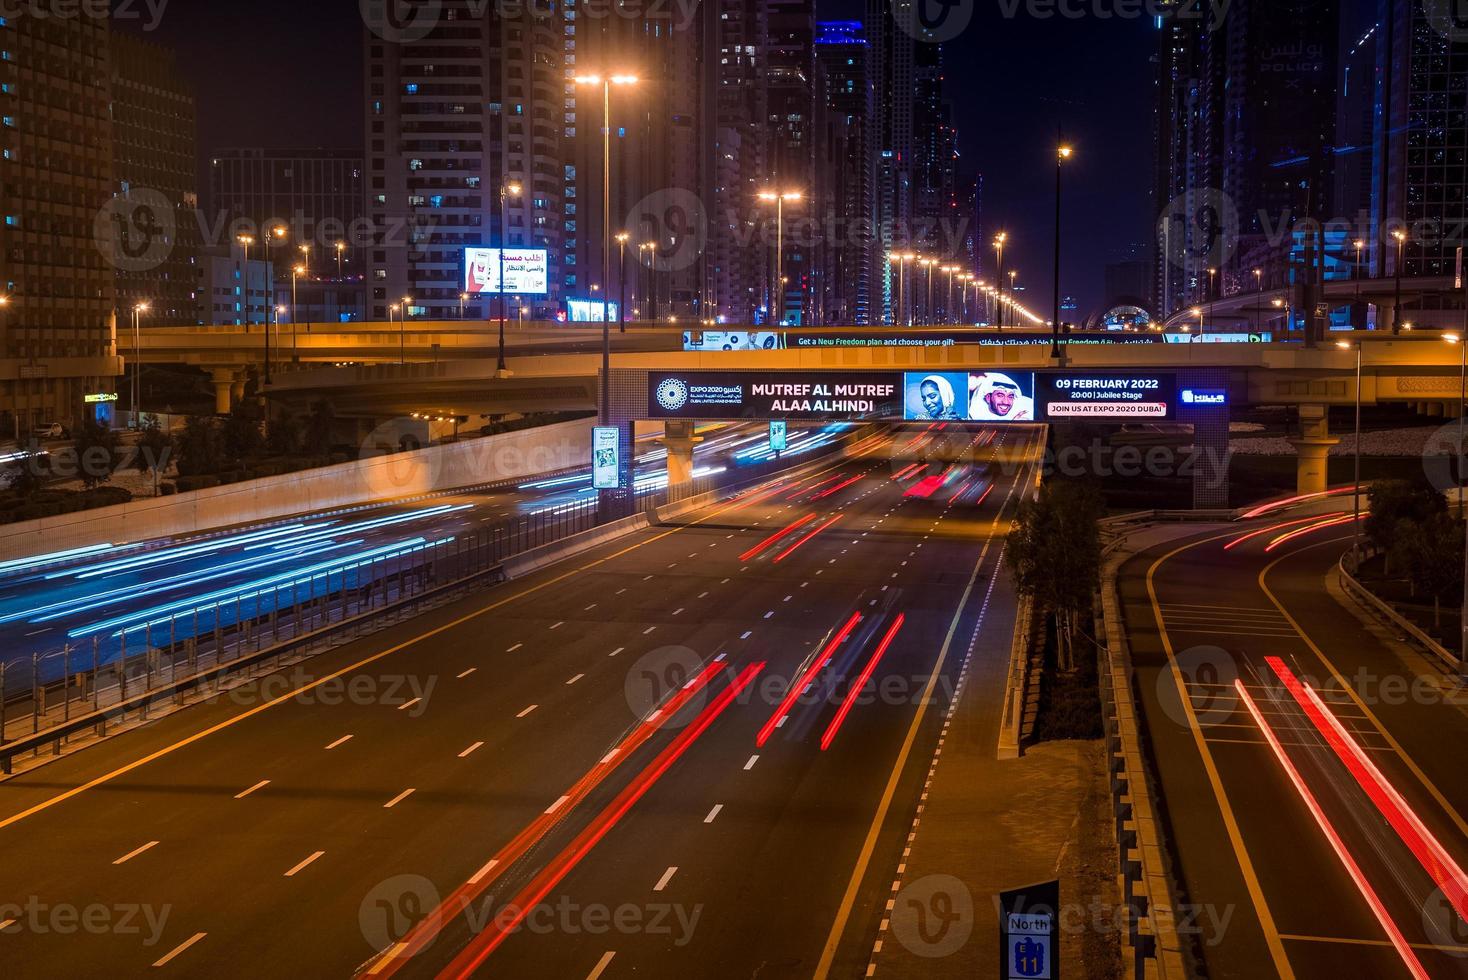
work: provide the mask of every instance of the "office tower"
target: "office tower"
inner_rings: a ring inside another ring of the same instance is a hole
[[[870,77],[869,50],[861,22],[836,21],[819,23],[815,49],[823,75],[825,118],[818,150],[821,158],[819,171],[826,176],[816,205],[824,249],[819,264],[824,270],[824,320],[833,323],[873,324],[873,285],[880,270],[873,265],[876,245],[872,220],[872,192],[876,171],[867,152],[868,131],[873,111],[873,88]]]
[[[168,212],[156,213],[151,206],[134,209],[138,223],[147,225],[145,234],[158,248],[156,262],[122,263],[117,272],[117,305],[124,322],[136,305],[147,303],[146,322],[156,325],[192,325],[198,322],[198,294],[200,226],[198,209],[195,104],[191,90],[178,73],[173,54],[167,48],[121,33],[111,34],[111,116],[114,192],[123,201],[141,202],[144,195],[162,195]]]
[[[770,294],[784,297],[784,308],[775,311],[775,321],[796,324],[808,322],[812,271],[813,235],[809,233],[811,208],[823,204],[816,197],[815,153],[817,97],[814,8],[807,0],[766,0],[768,36],[765,83],[767,87],[766,121],[769,144],[767,167],[770,187],[780,191],[797,190],[803,199],[784,205],[786,234],[783,249],[778,249],[783,266],[774,270]],[[783,290],[778,287],[781,276],[786,280]]]
[[[874,164],[873,217],[876,224],[879,280],[876,318],[883,322],[896,322],[897,273],[890,261],[891,255],[911,245],[914,143],[915,39],[900,27],[897,8],[908,6],[913,0],[867,0],[866,21],[873,84],[875,110],[868,140],[868,155]]]
[[[92,17],[50,18],[25,16],[0,19],[0,169],[0,253],[5,259],[0,288],[7,301],[0,311],[0,434],[16,437],[41,421],[75,424],[85,415],[85,394],[111,392],[121,368],[115,345],[116,281],[123,229],[130,217],[127,203],[113,204],[112,164],[113,140],[109,115],[108,21]]]
[[[565,33],[572,10],[526,4],[513,17],[472,0],[442,0],[431,23],[390,41],[393,31],[364,27],[366,87],[366,211],[374,236],[366,258],[369,317],[386,321],[394,304],[407,301],[407,318],[449,319],[457,316],[464,281],[463,248],[473,245],[546,248],[550,254],[549,296],[526,298],[539,312],[557,304],[562,293],[563,239],[576,231],[564,229],[563,195],[568,184],[563,149],[567,94]],[[467,316],[488,317],[496,305],[491,299],[469,305]]]

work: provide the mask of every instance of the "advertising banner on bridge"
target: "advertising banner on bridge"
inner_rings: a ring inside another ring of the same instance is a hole
[[[1035,421],[1034,376],[1032,372],[832,372],[828,371],[792,372],[729,371],[725,372],[653,372],[649,373],[648,418],[727,419],[938,421],[1025,422]]]
[[[1108,421],[1165,421],[1175,418],[1176,377],[1173,373],[1071,372],[1041,374],[1036,384],[1042,419],[1049,421],[1089,420]]]

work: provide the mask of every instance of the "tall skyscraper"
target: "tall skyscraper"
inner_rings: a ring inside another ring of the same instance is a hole
[[[134,200],[134,193],[163,196],[169,213],[155,213],[151,207],[135,209],[136,221],[148,224],[146,234],[158,247],[157,262],[124,263],[117,271],[117,306],[124,321],[138,303],[147,303],[146,321],[156,325],[194,325],[200,320],[198,308],[200,224],[198,216],[195,99],[177,70],[171,50],[121,32],[110,35],[111,103],[114,190],[121,201]]]
[[[822,206],[816,195],[816,122],[818,81],[816,75],[814,5],[805,0],[767,0],[768,47],[765,82],[767,87],[766,126],[769,141],[767,172],[770,186],[776,190],[800,192],[802,201],[784,205],[787,228],[809,227],[810,208]],[[784,308],[775,310],[774,322],[808,323],[811,303],[813,236],[796,232],[786,237],[783,249],[777,249],[783,266],[774,270],[770,294],[784,297]]]
[[[474,0],[442,0],[431,23],[400,37],[376,24],[365,27],[366,117],[366,211],[376,236],[366,260],[369,316],[385,321],[392,305],[407,300],[407,316],[437,319],[457,317],[463,281],[463,248],[470,245],[546,248],[550,254],[549,297],[525,298],[542,308],[559,302],[566,257],[562,239],[576,231],[564,228],[567,175],[563,146],[567,109],[567,55],[563,48],[572,8],[525,4],[513,18]],[[487,318],[494,303],[470,303],[466,315]]]
[[[876,169],[873,192],[873,218],[876,224],[879,282],[876,318],[882,322],[896,322],[897,271],[889,260],[893,254],[909,246],[913,212],[915,52],[917,41],[899,25],[899,8],[909,6],[914,0],[866,0],[866,34],[870,50],[875,112],[868,139],[868,155]]]
[[[866,324],[875,323],[873,287],[880,272],[873,263],[876,250],[872,209],[875,168],[867,152],[868,132],[874,108],[868,45],[861,22],[837,21],[819,23],[815,49],[822,69],[825,98],[825,122],[819,142],[820,173],[826,175],[816,202],[823,246],[818,264],[824,271],[820,310],[824,322]]]
[[[19,16],[0,19],[0,172],[0,253],[4,256],[0,293],[7,299],[0,316],[0,434],[19,435],[41,421],[75,424],[85,415],[85,394],[112,391],[120,368],[115,339],[116,278],[130,216],[129,206],[113,202],[113,137],[109,115],[109,24],[104,18]]]

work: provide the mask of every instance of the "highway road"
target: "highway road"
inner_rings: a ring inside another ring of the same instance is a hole
[[[674,525],[651,528],[327,653],[313,661],[0,784],[0,951],[27,976],[175,974],[568,977],[847,977],[863,973],[963,653],[981,621],[1001,551],[993,530],[1035,479],[1038,429],[974,430],[934,427],[894,431],[858,456],[774,481]]]
[[[175,607],[181,615],[209,595],[208,605],[254,592],[262,581],[304,575],[305,568],[338,567],[369,553],[388,554],[496,524],[545,520],[575,508],[595,505],[589,469],[519,483],[506,482],[418,500],[336,510],[164,542],[148,541],[90,549],[84,554],[52,553],[0,564],[0,662],[22,661],[27,680],[31,654],[43,655],[42,677],[59,677],[62,646],[70,642],[88,667],[93,637],[100,637],[99,658],[103,664],[116,655],[116,629],[160,615],[149,611]],[[763,426],[721,426],[696,448],[695,477],[736,480],[740,468],[769,461],[768,434]],[[850,426],[835,424],[792,430],[785,458],[793,459],[833,444]],[[637,485],[639,495],[655,494],[666,488],[666,450],[649,445],[638,454]]]
[[[1141,697],[1173,841],[1191,906],[1183,914],[1209,977],[1468,977],[1468,879],[1460,869],[1468,859],[1468,792],[1457,748],[1468,738],[1467,698],[1458,683],[1377,626],[1361,619],[1336,584],[1335,564],[1351,543],[1348,495],[1191,535],[1143,551],[1123,566],[1120,587]]]

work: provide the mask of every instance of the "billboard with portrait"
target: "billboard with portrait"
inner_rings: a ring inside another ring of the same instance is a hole
[[[910,372],[904,376],[904,419],[911,421],[1031,422],[1035,420],[1034,401],[1034,374],[1029,372]]]
[[[549,263],[547,250],[531,248],[510,248],[504,250],[503,259],[504,288],[501,288],[501,250],[497,248],[471,246],[464,249],[464,291],[471,297],[504,293],[528,295],[546,295],[549,290]]]

